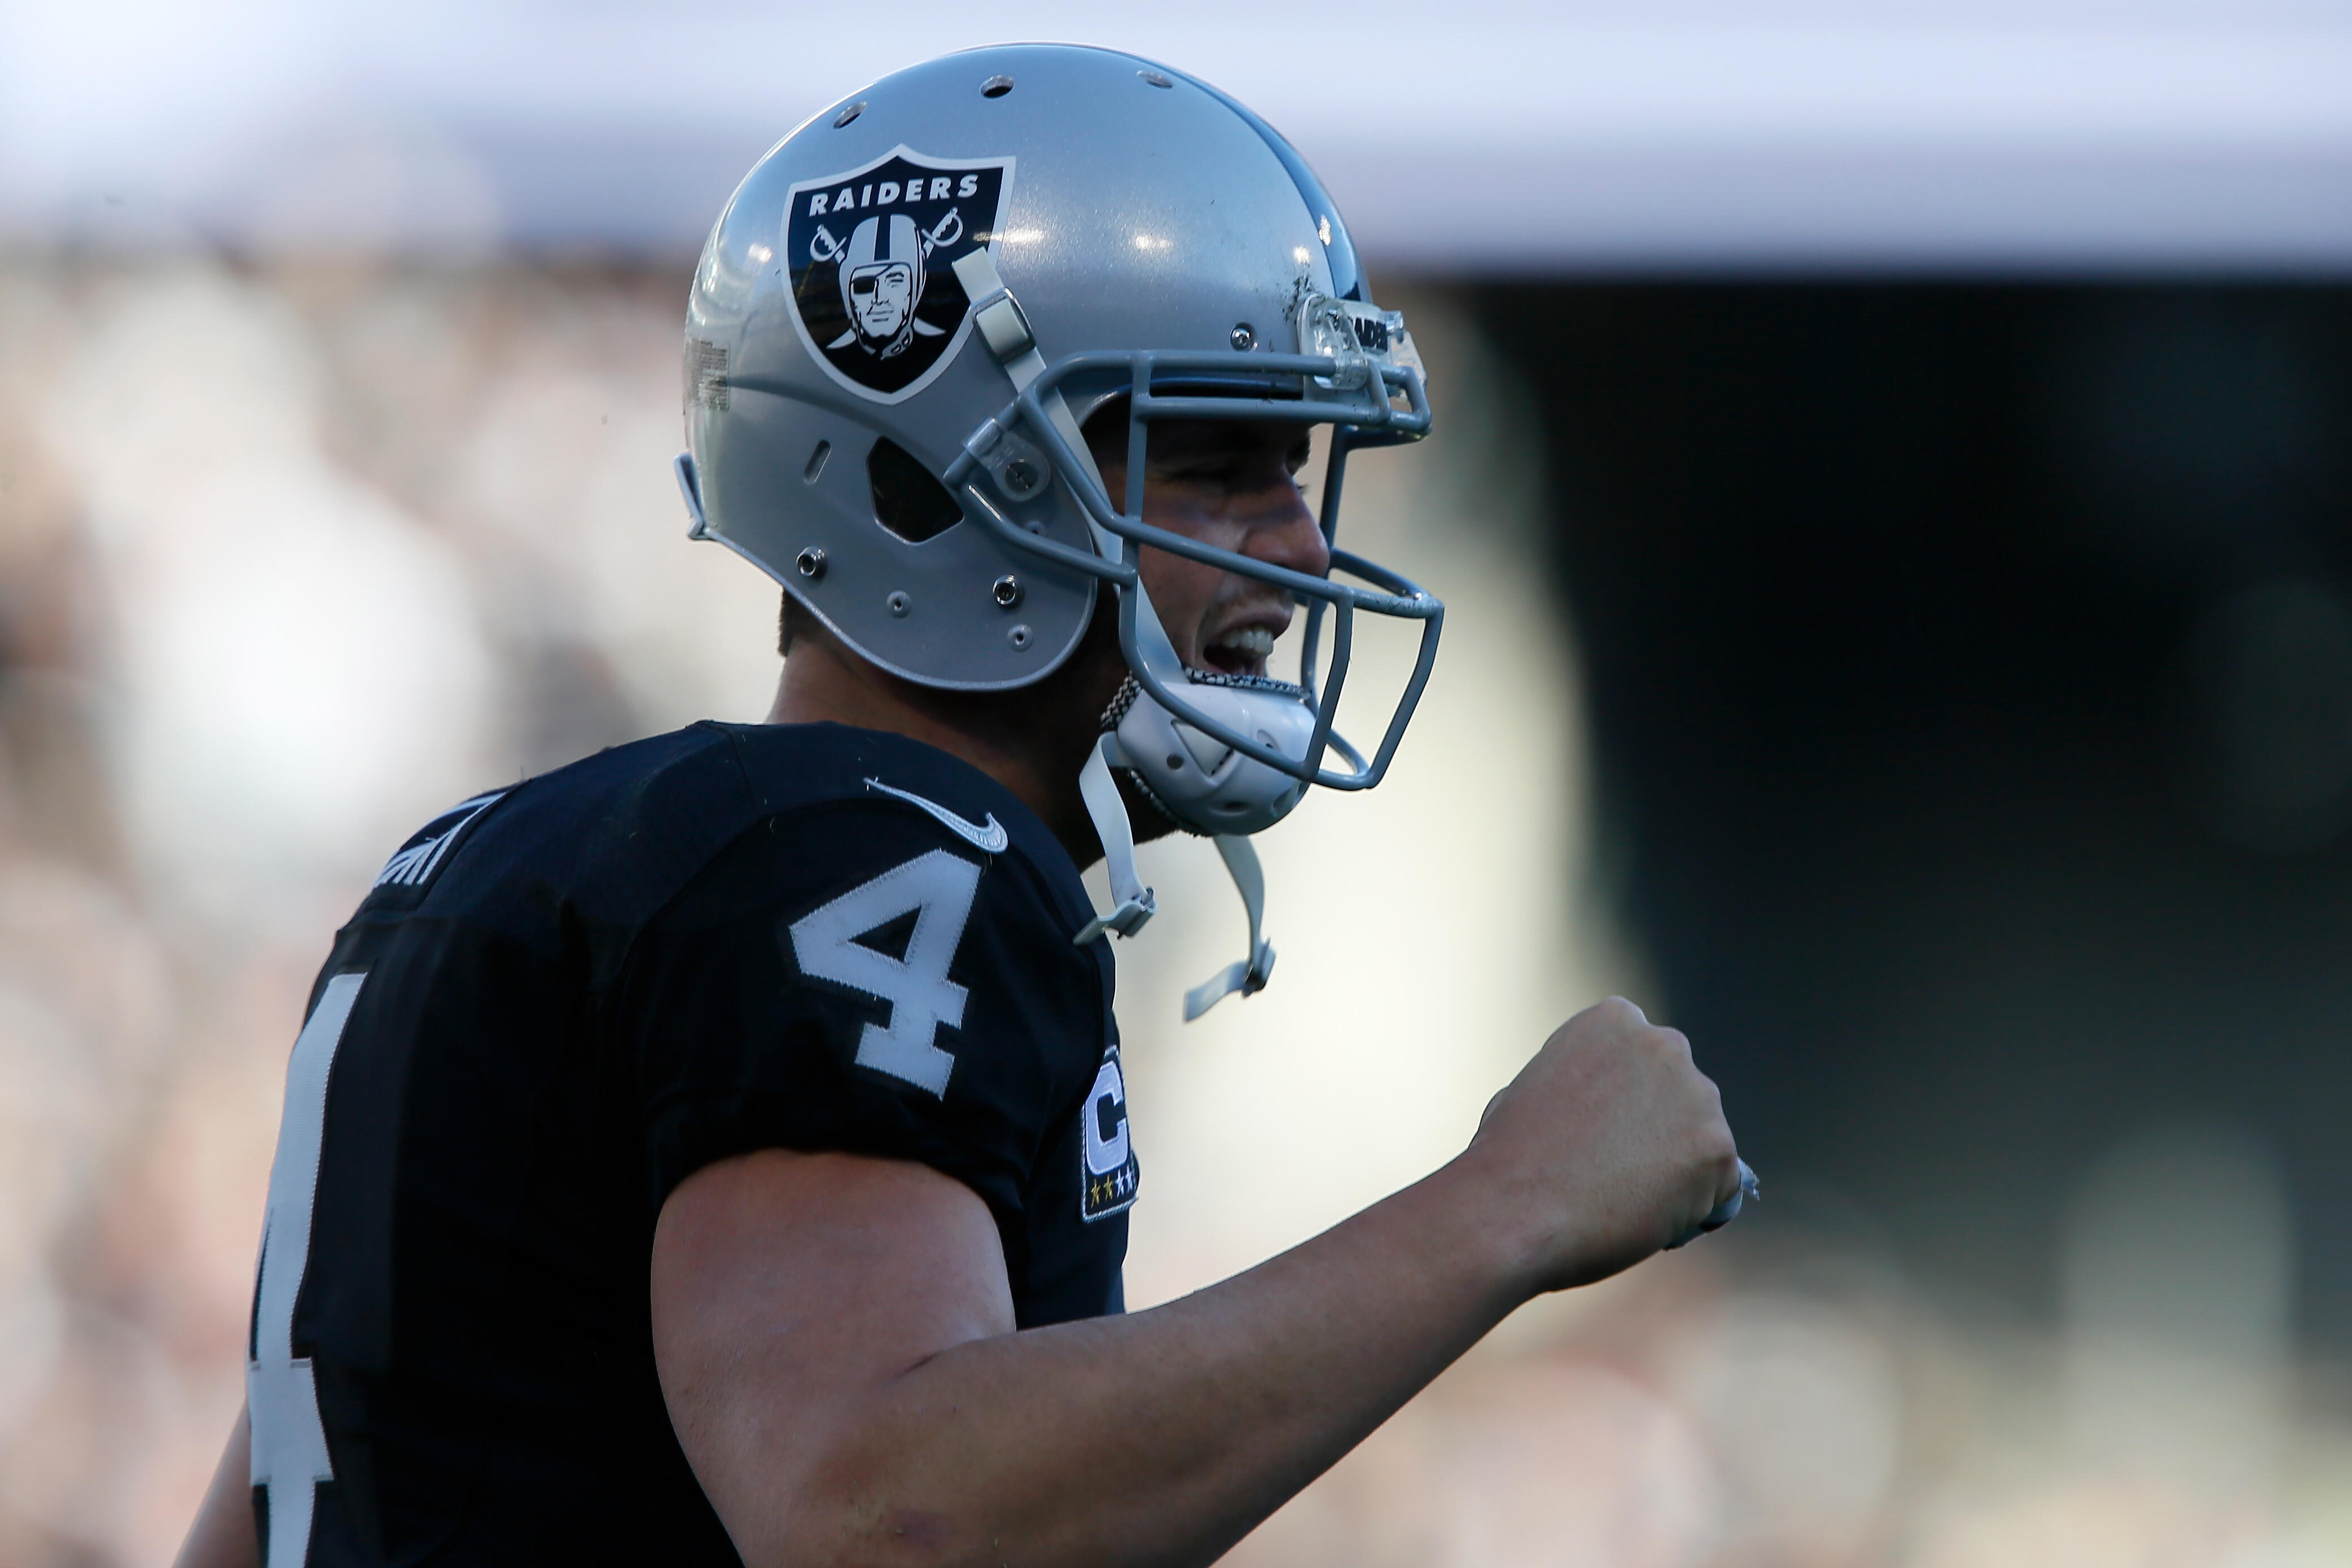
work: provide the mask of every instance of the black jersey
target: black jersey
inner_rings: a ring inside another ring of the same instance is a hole
[[[923,1162],[969,1185],[993,1215],[1023,1327],[1115,1312],[1135,1176],[1118,1060],[1108,942],[1073,943],[1092,913],[1071,859],[1034,816],[980,771],[903,737],[839,727],[707,725],[615,749],[446,813],[399,851],[333,946],[290,1063],[249,1348],[257,1505],[271,1568],[409,1563],[731,1563],[738,1559],[677,1447],[657,1384],[648,1319],[653,1225],[671,1188],[707,1162],[763,1147],[854,1151]]]

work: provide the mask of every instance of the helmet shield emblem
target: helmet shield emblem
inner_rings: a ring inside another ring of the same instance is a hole
[[[893,403],[919,392],[948,363],[970,329],[970,302],[952,270],[954,262],[973,251],[994,246],[1010,189],[1013,159],[950,160],[926,157],[902,146],[875,163],[791,187],[783,238],[794,324],[810,353],[836,380],[862,397]]]

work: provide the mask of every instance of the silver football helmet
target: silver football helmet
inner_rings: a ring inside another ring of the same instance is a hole
[[[1247,837],[1286,815],[1309,785],[1367,789],[1382,778],[1429,676],[1443,621],[1440,601],[1400,575],[1334,548],[1331,577],[1310,577],[1143,522],[1146,435],[1154,419],[1246,419],[1330,427],[1319,524],[1332,537],[1349,450],[1419,439],[1431,424],[1422,368],[1402,316],[1371,304],[1346,227],[1316,177],[1278,133],[1221,91],[1174,70],[1104,48],[1029,44],[959,52],[891,75],[811,118],[771,151],[740,185],[709,238],[694,278],[686,329],[687,452],[677,464],[694,538],[718,539],[761,567],[848,646],[884,669],[934,688],[1001,691],[1041,680],[1076,648],[1107,587],[1130,676],[1079,783],[1106,851],[1117,905],[1078,936],[1131,935],[1153,912],[1112,769],[1121,769],[1170,820],[1216,841],[1250,912],[1249,955],[1188,998],[1187,1014],[1264,985],[1274,956],[1260,930],[1264,884]],[[1307,609],[1297,682],[1185,667],[1150,605],[1136,564],[1147,544],[1276,586]],[[1369,756],[1335,729],[1359,611],[1421,623],[1415,666]],[[1124,397],[1128,427],[1126,494],[1109,496],[1079,427],[1091,413]]]

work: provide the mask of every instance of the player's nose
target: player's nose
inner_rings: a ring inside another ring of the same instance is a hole
[[[1293,477],[1284,468],[1277,481],[1267,484],[1261,492],[1262,507],[1254,509],[1251,536],[1244,549],[1252,558],[1315,577],[1327,576],[1330,566],[1330,549],[1316,517]]]

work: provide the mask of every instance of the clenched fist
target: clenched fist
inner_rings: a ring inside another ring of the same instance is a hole
[[[1688,1040],[1677,1030],[1652,1025],[1635,1005],[1614,997],[1578,1014],[1555,1032],[1517,1078],[1491,1102],[1461,1166],[1474,1171],[1515,1223],[1530,1291],[1558,1291],[1605,1278],[1690,1235],[1716,1208],[1741,1191],[1741,1168],[1716,1085],[1695,1067]]]

